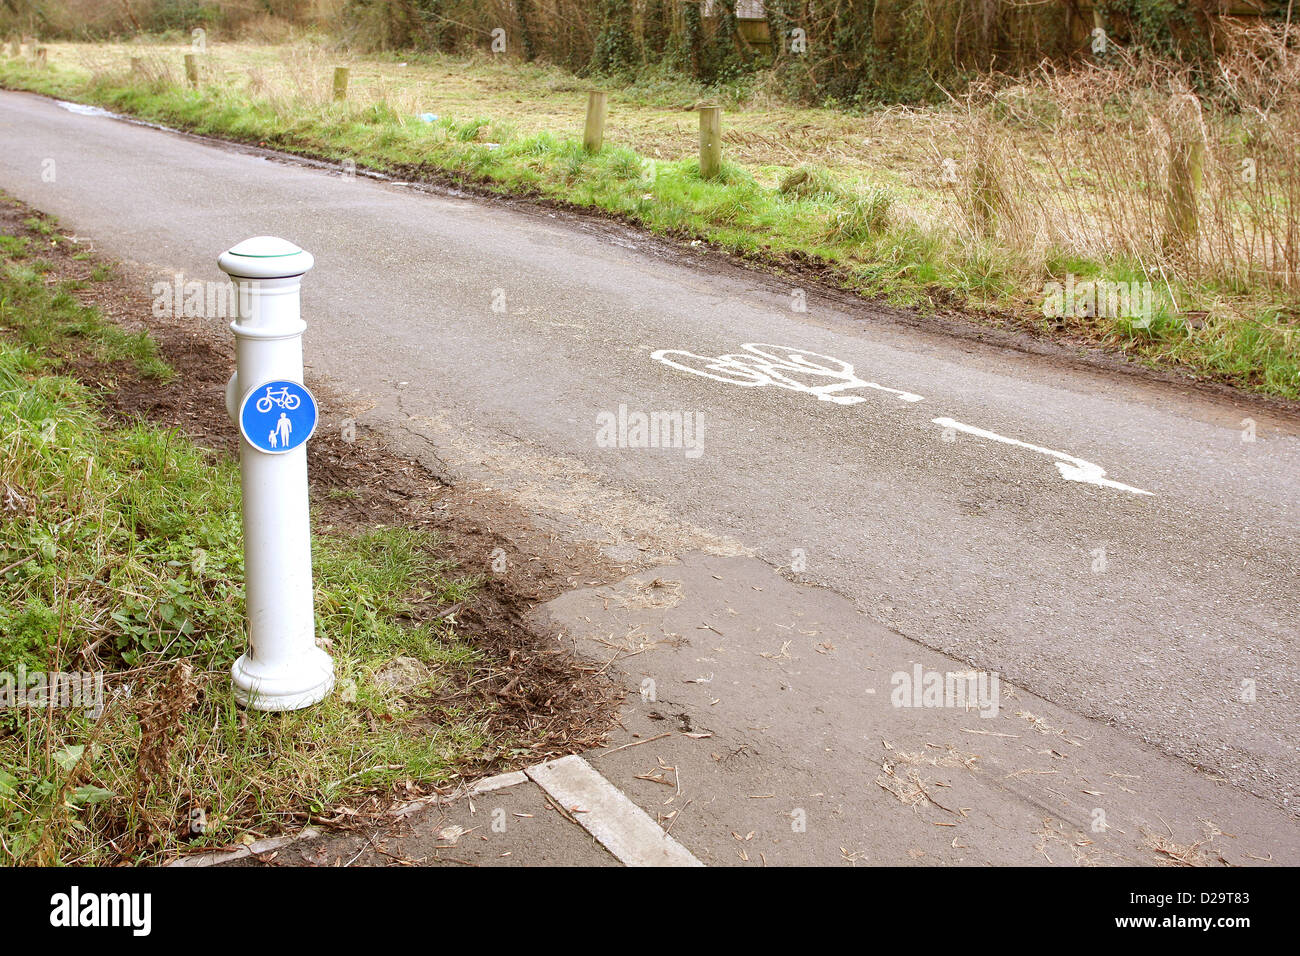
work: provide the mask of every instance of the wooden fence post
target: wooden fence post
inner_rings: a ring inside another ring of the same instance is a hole
[[[700,110],[700,176],[705,179],[713,178],[720,172],[722,151],[721,122],[722,107],[718,106],[702,106]]]
[[[602,91],[590,91],[588,101],[584,135],[584,147],[588,153],[597,153],[602,149],[604,130],[607,114],[607,93]]]
[[[199,79],[197,59],[196,55],[192,53],[184,54],[184,61],[186,77],[191,87],[197,89],[199,85]]]
[[[339,66],[334,68],[333,75],[333,98],[337,101],[346,100],[348,87],[349,75],[349,68],[344,66]]]
[[[1171,146],[1169,159],[1166,222],[1164,245],[1166,250],[1195,250],[1198,231],[1198,199],[1203,180],[1204,144],[1195,130],[1187,138],[1175,140]]]

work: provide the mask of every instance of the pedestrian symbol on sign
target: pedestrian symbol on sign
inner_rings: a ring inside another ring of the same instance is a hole
[[[242,402],[239,415],[240,430],[249,444],[260,451],[273,454],[282,454],[303,445],[315,430],[318,418],[318,409],[314,398],[304,386],[294,382],[281,380],[262,384],[250,391]]]
[[[289,448],[289,441],[292,428],[292,424],[285,413],[281,413],[278,422],[269,434],[268,439],[272,450],[277,449],[277,445],[282,448]]]

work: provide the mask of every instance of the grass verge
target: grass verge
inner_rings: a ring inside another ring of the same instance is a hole
[[[335,658],[338,690],[324,703],[297,713],[265,714],[240,710],[231,701],[228,667],[244,646],[239,480],[236,462],[175,430],[111,415],[105,403],[118,389],[163,390],[177,376],[148,334],[125,332],[83,301],[113,270],[63,250],[59,269],[50,250],[68,243],[45,219],[24,216],[0,195],[0,289],[0,696],[0,806],[0,860],[6,864],[100,864],[152,862],[200,848],[229,846],[311,821],[343,825],[529,750],[535,739],[513,732],[491,692],[493,660],[466,640],[448,609],[474,598],[480,579],[457,571],[433,533],[394,526],[317,529],[314,539],[318,639]],[[57,706],[54,694],[15,700],[23,674],[103,674],[103,709]],[[78,259],[83,273],[70,279],[60,268]]]

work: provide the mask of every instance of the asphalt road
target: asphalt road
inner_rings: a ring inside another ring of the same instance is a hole
[[[870,306],[841,306],[810,292],[800,313],[789,284],[560,213],[428,192],[265,158],[103,116],[79,115],[40,97],[0,93],[0,188],[60,218],[66,228],[149,276],[222,281],[215,258],[238,240],[261,233],[285,236],[317,256],[303,291],[309,365],[348,394],[355,417],[429,443],[451,470],[512,490],[521,501],[630,553],[683,551],[733,542],[846,596],[867,614],[912,640],[992,671],[1078,714],[1100,719],[1295,812],[1300,772],[1295,728],[1300,701],[1300,430],[1295,420],[1172,387],[911,329]],[[704,423],[697,450],[600,447],[602,416],[618,417],[620,404],[633,411],[688,413]],[[813,352],[851,364],[860,378],[910,396],[860,385],[831,394],[863,399],[847,405],[762,381],[822,385],[843,379],[791,371],[789,353]],[[707,357],[743,354],[746,342],[787,347],[785,366],[665,355],[704,377],[652,357],[660,349]],[[1246,417],[1256,420],[1254,442],[1242,437]]]

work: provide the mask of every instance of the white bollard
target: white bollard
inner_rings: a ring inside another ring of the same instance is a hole
[[[333,687],[333,660],[315,642],[306,446],[319,416],[315,400],[303,386],[302,334],[307,326],[300,316],[300,278],[313,267],[313,256],[283,239],[265,236],[248,239],[221,255],[218,265],[234,282],[239,318],[230,325],[237,338],[237,369],[226,389],[227,411],[242,433],[240,453],[249,649],[231,668],[236,702],[257,710],[274,711],[301,709],[322,700]]]

